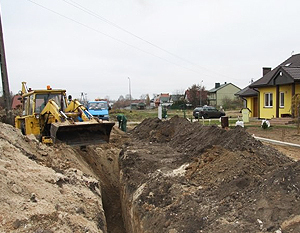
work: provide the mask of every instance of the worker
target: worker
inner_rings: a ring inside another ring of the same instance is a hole
[[[123,131],[126,132],[126,129],[127,119],[123,114],[119,114],[118,116],[117,114],[117,119],[119,124],[119,128]]]
[[[44,96],[44,101],[39,108],[39,113],[43,111],[43,110],[47,104],[48,100],[47,96]]]

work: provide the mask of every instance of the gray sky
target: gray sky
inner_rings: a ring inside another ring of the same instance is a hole
[[[133,98],[138,98],[143,94],[149,94],[150,98],[157,93],[174,93],[182,92],[194,84],[203,84],[207,90],[213,88],[215,82],[230,82],[242,88],[248,85],[251,79],[256,80],[262,76],[262,67],[275,67],[293,54],[300,53],[300,0],[294,0],[189,0],[29,0],[1,0],[1,12],[10,88],[16,94],[21,88],[21,82],[26,81],[28,86],[37,89],[50,85],[54,88],[66,89],[74,98],[79,98],[81,93],[87,93],[88,99],[109,97],[113,99],[129,94],[129,76]]]

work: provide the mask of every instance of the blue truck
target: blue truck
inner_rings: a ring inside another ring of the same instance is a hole
[[[88,104],[88,110],[94,117],[98,117],[100,119],[109,121],[109,112],[110,108],[107,101],[105,100],[97,100],[93,101],[89,101]]]

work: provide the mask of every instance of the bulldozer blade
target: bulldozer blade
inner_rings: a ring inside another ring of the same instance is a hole
[[[108,143],[111,131],[115,123],[113,122],[92,123],[88,122],[77,122],[74,124],[52,123],[50,131],[51,137],[54,143],[59,142],[63,142],[69,145],[76,146],[82,146],[96,144],[104,143]]]

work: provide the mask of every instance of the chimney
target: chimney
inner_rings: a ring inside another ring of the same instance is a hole
[[[215,88],[219,88],[220,87],[220,83],[215,83]]]
[[[271,68],[269,67],[263,67],[263,76],[267,74],[267,73],[271,71]]]

